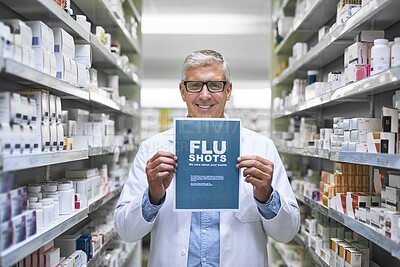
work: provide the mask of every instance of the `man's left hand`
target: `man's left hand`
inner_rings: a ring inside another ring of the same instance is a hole
[[[266,159],[262,158],[258,156],[242,156],[238,158],[238,164],[235,166],[238,168],[243,168],[243,176],[245,177],[245,181],[253,185],[253,195],[258,201],[262,203],[266,203],[270,196],[272,192],[272,188],[271,186],[274,168],[274,164],[270,161]]]

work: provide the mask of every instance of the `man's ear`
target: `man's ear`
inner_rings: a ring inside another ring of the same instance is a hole
[[[226,89],[227,91],[227,95],[226,100],[229,101],[232,93],[232,82],[228,82],[230,83],[228,84]]]

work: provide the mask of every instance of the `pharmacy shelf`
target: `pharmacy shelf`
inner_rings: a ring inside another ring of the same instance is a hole
[[[49,152],[30,154],[13,155],[5,156],[3,155],[1,159],[3,168],[3,172],[15,171],[20,170],[26,169],[57,164],[68,162],[81,160],[88,159],[88,150],[73,150],[69,151],[63,151]]]
[[[329,264],[324,261],[321,257],[316,254],[315,250],[308,246],[301,236],[298,233],[294,238],[293,240],[303,248],[308,250],[308,254],[312,257],[313,261],[319,266],[324,267],[329,267]]]
[[[298,200],[305,204],[314,210],[319,212],[327,217],[329,217],[329,209],[321,203],[313,200],[309,198],[302,195],[300,195],[296,193],[295,195],[297,200]]]
[[[97,252],[93,255],[92,259],[88,262],[87,267],[91,267],[92,266],[94,267],[99,265],[101,260],[102,260],[103,254],[107,249],[110,244],[111,244],[113,240],[117,238],[118,236],[115,230],[113,230],[110,234],[108,239]]]
[[[331,218],[350,229],[354,231],[363,236],[374,243],[377,244],[389,252],[395,257],[400,259],[400,246],[396,242],[385,236],[381,234],[374,228],[366,224],[341,213],[334,209],[325,207],[320,203],[305,197],[296,194],[296,198],[310,207],[326,216]]]
[[[90,92],[89,99],[95,104],[104,108],[109,109],[112,111],[120,111],[120,109],[117,103],[111,99],[103,96],[99,94],[94,92]]]
[[[285,244],[283,243],[279,243],[275,241],[272,241],[272,244],[275,248],[281,257],[281,258],[285,264],[285,266],[291,267],[302,266],[309,266],[304,264],[306,264],[306,257],[310,255],[304,253],[304,258],[297,255],[298,253],[291,253],[292,249],[295,252],[297,252],[299,248],[300,249],[301,249],[300,245],[294,242]],[[299,260],[301,260],[304,262],[299,262]]]
[[[52,0],[33,0],[25,1],[5,0],[0,1],[9,7],[22,16],[27,20],[38,20],[42,21],[52,28],[55,27],[61,27],[69,33],[75,38],[82,40],[86,43],[89,43],[89,33],[86,31],[66,12]]]
[[[133,83],[138,84],[139,82],[138,75],[125,70],[119,65],[117,60],[115,56],[101,43],[95,35],[91,34],[90,39],[92,46],[92,50],[93,54],[92,58],[94,67],[97,69],[101,69],[101,71],[109,75],[119,75],[119,84],[131,84]]]
[[[113,150],[111,146],[107,146],[103,147],[89,147],[89,151],[88,155],[89,157],[103,155],[109,154],[113,152]]]
[[[315,158],[327,159],[329,160],[330,159],[330,155],[328,150],[323,150],[316,152],[315,149],[311,150],[307,150],[303,148],[283,147],[278,147],[278,151],[282,153],[293,155],[303,156]]]
[[[119,188],[114,190],[110,192],[106,195],[100,198],[89,205],[88,209],[88,213],[90,213],[96,210],[109,201],[120,194],[122,190],[122,187]]]
[[[317,69],[328,64],[342,56],[344,49],[350,45],[359,31],[373,28],[374,29],[385,29],[398,21],[398,11],[400,8],[400,1],[396,0],[372,0],[367,4],[343,24],[339,25],[329,34],[317,44],[308,51],[302,58],[286,69],[277,77],[272,80],[272,86],[292,86],[293,78],[306,77],[306,71],[310,69]]]
[[[282,3],[282,8],[285,13],[285,14],[290,13],[292,13],[294,16],[294,13],[296,5],[296,0],[283,0]]]
[[[291,27],[289,31],[279,45],[275,48],[274,53],[279,55],[283,54],[287,55],[291,55],[293,45],[298,42],[305,42],[318,32],[319,28],[320,28],[330,21],[335,14],[331,11],[336,9],[337,4],[335,1],[327,0],[320,0],[318,1],[314,1],[312,6],[303,17],[303,18]]]
[[[371,153],[351,152],[347,152],[341,151],[343,152],[331,152],[330,160],[335,161],[351,163],[358,164],[368,165],[387,168],[400,170],[400,154],[393,154]]]
[[[285,113],[274,116],[277,118],[300,114],[315,109],[332,106],[345,101],[354,101],[354,99],[368,99],[369,96],[383,93],[398,88],[400,85],[400,67],[395,67],[376,75],[371,76],[359,81],[341,87],[333,91],[303,102],[295,107],[294,107],[292,111],[285,111]]]
[[[304,149],[287,148],[283,148],[279,147],[278,152],[294,155],[310,157],[325,159],[328,159],[332,161],[336,161],[356,164],[360,164],[393,169],[400,170],[400,154],[368,153],[349,151],[342,151],[338,152],[334,151],[329,152],[325,150],[316,154],[311,153]]]
[[[141,16],[138,10],[135,5],[134,6],[133,0],[126,0],[125,2],[129,5],[135,17],[139,24],[140,22],[141,24]]]
[[[292,86],[292,83],[295,78],[306,77],[306,71],[310,69],[318,69],[322,66],[326,65],[336,59],[342,55],[345,48],[349,46],[353,42],[348,40],[342,41],[332,41],[330,37],[328,36],[323,39],[306,53],[301,59],[293,63],[293,66],[290,66],[286,69],[277,77],[272,80],[273,86]]]
[[[279,14],[279,16],[275,15],[272,16],[272,20],[275,24],[277,21],[280,17],[280,15],[283,15],[286,17],[293,17],[295,14],[296,0],[283,0],[279,9],[280,12],[276,12]]]
[[[45,244],[54,239],[81,221],[87,218],[87,209],[81,209],[83,210],[76,211],[70,215],[62,215],[48,227],[43,228],[36,234],[32,236],[21,242],[11,246],[0,253],[0,265],[5,267],[10,266],[17,263],[21,260],[26,256],[43,246]]]
[[[3,67],[0,73],[1,76],[24,85],[27,85],[33,88],[44,89],[49,90],[52,94],[64,97],[84,100],[89,101],[89,93],[83,89],[72,85],[66,82],[39,71],[35,69],[25,65],[12,59],[3,59]]]
[[[379,245],[379,246],[392,254],[396,258],[400,259],[400,245],[391,239],[378,232],[376,229],[371,226],[345,215],[331,208],[330,207],[329,212],[330,217],[355,232],[363,236],[372,242]]]
[[[106,30],[104,31],[111,33],[113,42],[117,41],[121,46],[121,52],[126,53],[140,53],[139,45],[136,39],[130,34],[128,30],[123,23],[109,8],[107,3],[103,0],[74,0],[73,3],[92,21],[96,21],[101,26]]]

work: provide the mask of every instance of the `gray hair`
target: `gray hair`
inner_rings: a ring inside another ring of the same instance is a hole
[[[230,71],[227,63],[223,56],[219,53],[213,50],[198,50],[188,55],[184,61],[182,65],[181,75],[181,79],[182,81],[186,80],[186,74],[187,70],[193,67],[204,66],[208,66],[212,65],[216,63],[222,65],[224,71],[225,77],[225,79],[228,83],[230,80]]]

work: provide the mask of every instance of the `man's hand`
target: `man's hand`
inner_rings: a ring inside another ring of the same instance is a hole
[[[169,152],[165,152],[161,151],[156,153],[153,157],[148,160],[146,164],[146,173],[149,186],[149,190],[150,200],[152,204],[159,204],[161,199],[164,197],[166,190],[169,186],[172,180],[174,173],[176,173],[177,163],[176,164],[177,156]]]
[[[265,159],[258,156],[242,156],[238,158],[238,164],[235,166],[238,168],[244,168],[243,173],[244,178],[245,176],[245,181],[253,185],[253,195],[259,202],[264,203],[268,200],[272,192],[272,188],[271,186],[274,168],[274,164],[270,161]]]

